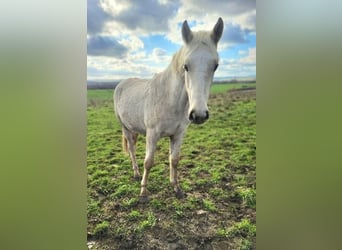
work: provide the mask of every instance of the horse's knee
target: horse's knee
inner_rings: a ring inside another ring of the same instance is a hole
[[[178,164],[180,159],[179,158],[179,157],[175,158],[172,158],[171,161],[172,166],[177,167]]]
[[[144,162],[144,167],[148,170],[152,167],[153,163],[153,158],[149,157],[151,158],[146,158]]]
[[[180,159],[179,155],[171,155],[170,158],[171,166],[173,167],[177,167],[178,164]]]

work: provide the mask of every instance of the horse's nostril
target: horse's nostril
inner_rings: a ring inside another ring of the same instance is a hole
[[[206,120],[209,119],[209,113],[210,112],[206,111],[206,115],[205,118]]]
[[[191,121],[195,120],[195,117],[194,112],[195,114],[194,110],[192,110],[189,115],[189,120]]]

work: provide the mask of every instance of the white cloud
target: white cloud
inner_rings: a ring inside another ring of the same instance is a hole
[[[88,72],[92,74],[92,76],[88,76],[88,80],[92,80],[96,79],[101,80],[117,80],[132,77],[137,77],[150,78],[156,73],[160,72],[162,70],[157,66],[151,66],[148,62],[156,62],[152,54],[148,55],[143,51],[135,53],[132,53],[128,56],[124,58],[120,58],[98,57],[88,56]]]
[[[256,29],[256,11],[255,9],[248,12],[247,12],[235,17],[234,20],[235,22],[240,24],[246,31],[253,33],[255,33]]]
[[[237,77],[246,76],[251,75],[249,76],[255,75],[256,65],[256,48],[254,47],[255,48],[250,48],[246,51],[244,52],[240,50],[239,53],[241,55],[246,55],[246,56],[236,59],[225,59],[221,60],[219,69],[216,75],[217,76],[228,76]]]
[[[129,35],[131,36],[128,36],[118,41],[132,52],[139,50],[144,48],[144,44],[141,39],[137,36],[133,35]]]
[[[171,58],[171,57],[167,55],[167,51],[163,49],[159,48],[154,48],[152,52],[152,56],[155,61],[159,63],[160,62],[169,62]]]
[[[244,55],[248,53],[248,51],[244,50],[239,50],[238,53],[240,55]]]
[[[256,48],[249,48],[248,50],[248,54],[247,56],[240,59],[240,63],[247,65],[255,65],[256,63]]]

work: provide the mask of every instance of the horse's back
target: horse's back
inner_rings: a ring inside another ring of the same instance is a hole
[[[114,93],[114,107],[116,115],[120,121],[123,126],[130,130],[140,133],[145,133],[144,116],[144,108],[146,96],[147,86],[147,80],[136,78],[130,78],[120,82],[116,87]]]

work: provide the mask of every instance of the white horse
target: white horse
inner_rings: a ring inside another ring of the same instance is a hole
[[[197,124],[204,123],[209,117],[207,102],[214,73],[218,66],[217,44],[221,37],[223,30],[224,23],[220,17],[212,31],[204,31],[192,32],[185,20],[182,26],[182,37],[185,45],[174,55],[170,64],[166,69],[149,80],[134,78],[127,79],[120,82],[115,89],[114,96],[114,107],[116,115],[122,125],[123,133],[123,146],[126,151],[128,150],[132,163],[135,178],[141,178],[135,155],[135,146],[138,134],[146,134],[146,154],[144,162],[144,170],[141,182],[140,202],[148,201],[147,190],[147,179],[154,160],[154,155],[158,140],[162,137],[170,137],[170,182],[174,187],[176,198],[182,198],[184,195],[179,185],[177,175],[177,167],[180,157],[180,148],[185,131],[190,122]]]

